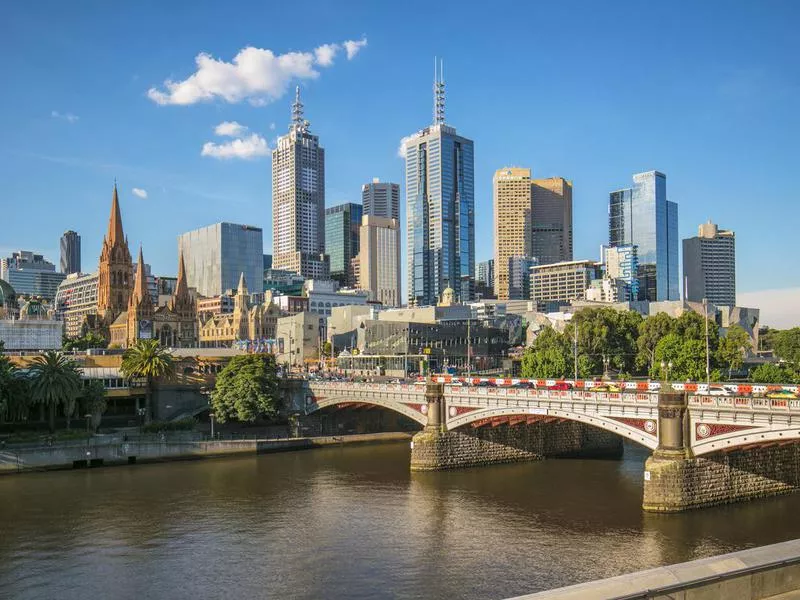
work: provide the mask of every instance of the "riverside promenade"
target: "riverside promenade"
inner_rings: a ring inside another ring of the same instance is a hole
[[[0,475],[40,471],[73,469],[172,461],[241,456],[303,450],[343,445],[391,443],[411,440],[411,434],[398,432],[331,436],[236,440],[138,440],[113,439],[106,442],[66,442],[42,446],[18,448],[0,448]]]
[[[656,568],[615,577],[517,597],[509,600],[695,600],[791,600],[800,599],[800,538],[789,541],[703,559]]]

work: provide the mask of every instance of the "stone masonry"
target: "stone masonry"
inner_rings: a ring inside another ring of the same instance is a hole
[[[643,506],[644,510],[652,512],[673,512],[776,495],[795,491],[800,484],[800,444],[789,444],[749,449],[680,460],[659,457],[657,453],[646,461]]]
[[[411,457],[411,471],[443,470],[522,461],[539,460],[549,457],[620,457],[623,451],[622,440],[618,435],[577,422],[570,421],[552,422],[539,421],[529,424],[490,426],[443,432],[429,427],[414,436]]]

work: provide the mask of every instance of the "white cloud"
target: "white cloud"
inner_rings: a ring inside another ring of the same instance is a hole
[[[361,49],[367,45],[367,40],[365,36],[363,39],[358,41],[350,40],[344,42],[343,44],[346,51],[347,57],[348,60],[352,60]]]
[[[252,159],[260,156],[264,156],[270,153],[269,147],[265,139],[257,134],[254,133],[245,138],[236,139],[220,144],[212,142],[206,142],[202,148],[201,155],[221,159],[232,159],[236,158],[245,159]]]
[[[800,287],[776,289],[742,293],[737,293],[737,306],[760,308],[760,323],[775,328],[788,328],[800,326]]]
[[[411,135],[403,137],[400,141],[399,146],[397,152],[397,157],[405,159],[405,147],[407,142],[417,137],[420,135],[416,133]]]
[[[51,113],[51,117],[53,118],[65,120],[70,123],[74,123],[78,121],[79,117],[73,114],[69,113],[61,113],[58,111],[53,110]]]
[[[306,80],[318,78],[319,72],[315,67],[329,67],[340,45],[336,44],[324,44],[309,52],[289,52],[277,55],[268,49],[246,47],[239,51],[231,62],[218,59],[207,53],[200,53],[195,57],[196,71],[183,81],[166,80],[162,88],[152,87],[147,92],[148,98],[161,105],[190,105],[200,102],[221,99],[229,103],[236,103],[246,100],[255,105],[260,106],[283,96],[293,80]],[[360,41],[347,41],[342,44],[346,51],[348,59],[352,59],[366,43],[366,38]]]
[[[332,65],[336,54],[341,47],[337,44],[324,44],[314,50],[317,64],[324,67],[330,66]]]
[[[132,191],[133,195],[134,195],[142,199],[147,199],[148,197],[148,193],[146,190],[139,188],[133,188]]]
[[[230,122],[226,121],[221,123],[215,127],[215,134],[219,136],[236,137],[240,137],[246,133],[247,129],[248,128],[236,122]]]

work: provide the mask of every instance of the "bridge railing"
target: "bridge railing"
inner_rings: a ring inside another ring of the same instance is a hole
[[[744,410],[759,412],[770,411],[785,413],[790,412],[800,412],[800,399],[780,398],[770,398],[747,396],[713,396],[701,394],[689,394],[688,403],[691,408],[709,409]]]

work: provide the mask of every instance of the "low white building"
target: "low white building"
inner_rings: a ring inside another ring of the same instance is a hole
[[[331,316],[333,307],[357,305],[367,305],[369,298],[369,292],[363,290],[339,289],[338,283],[332,280],[308,280],[305,284],[305,292],[308,299],[308,310],[319,315]]]

